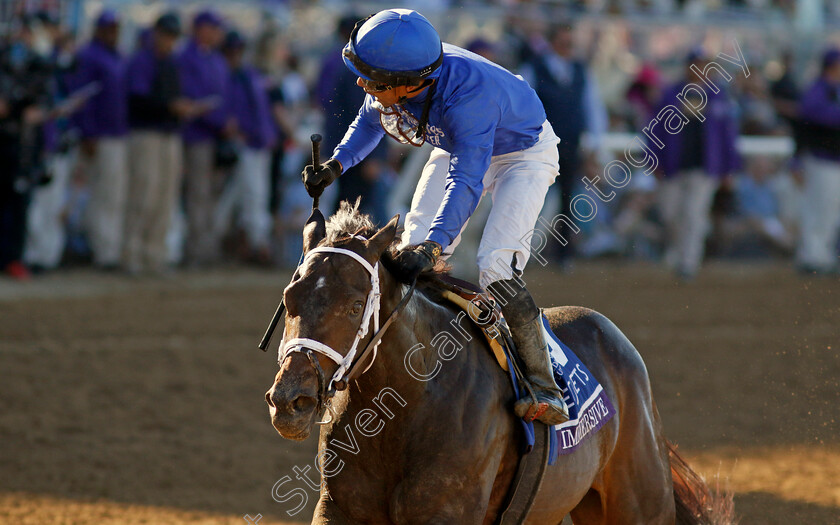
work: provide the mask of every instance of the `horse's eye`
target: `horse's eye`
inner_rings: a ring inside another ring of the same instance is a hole
[[[360,314],[362,312],[364,304],[362,301],[356,301],[353,306],[351,310],[351,315],[356,316]]]

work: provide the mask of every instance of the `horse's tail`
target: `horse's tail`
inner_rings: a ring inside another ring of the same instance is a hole
[[[713,492],[700,476],[692,470],[685,460],[678,454],[674,445],[668,442],[669,456],[674,488],[674,493],[676,508],[676,525],[733,525],[737,524],[734,512],[733,494],[725,489],[722,493],[718,485]]]

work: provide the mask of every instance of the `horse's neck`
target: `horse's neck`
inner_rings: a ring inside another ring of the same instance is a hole
[[[435,326],[445,327],[451,314],[448,310],[428,300],[419,290],[413,296],[385,334],[378,349],[376,358],[369,370],[358,378],[358,386],[364,393],[389,387],[394,388],[398,386],[408,393],[418,394],[426,391],[426,385],[418,377],[425,377],[429,372],[425,370],[424,364],[429,362],[433,349],[431,340],[435,334]],[[399,294],[394,294],[381,311],[380,316],[383,323],[409,288],[401,284]],[[407,364],[406,357],[412,348],[416,348],[410,355],[411,365]]]
[[[445,331],[449,333],[455,332],[449,322],[455,317],[450,310],[429,300],[420,292],[416,292],[383,337],[375,359],[367,371],[351,382],[346,393],[337,399],[336,408],[345,424],[353,424],[361,417],[366,418],[373,415],[358,416],[364,411],[373,410],[386,423],[390,420],[404,420],[424,406],[430,393],[428,381],[436,375],[435,370],[445,366],[459,366],[452,362],[441,362],[435,337]],[[401,286],[399,292],[394,292],[384,301],[380,317],[383,322],[396,306],[408,287]],[[435,395],[439,395],[448,388],[455,389],[459,386],[436,384]]]

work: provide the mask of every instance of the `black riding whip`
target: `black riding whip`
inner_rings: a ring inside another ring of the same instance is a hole
[[[283,316],[285,311],[285,307],[282,296],[280,302],[258,346],[262,351],[266,351],[274,331],[279,321]],[[320,167],[320,147],[322,139],[321,135],[316,133],[311,135],[313,168],[316,172]],[[318,208],[320,195],[313,198],[313,204],[312,208],[313,212]]]
[[[311,146],[313,166],[314,171],[317,172],[320,167],[320,147],[322,139],[321,135],[316,133],[317,134],[312,134],[310,138],[311,142]],[[320,195],[313,197],[313,210],[318,208]]]

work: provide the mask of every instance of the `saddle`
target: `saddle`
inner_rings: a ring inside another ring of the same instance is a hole
[[[473,323],[481,329],[499,366],[506,372],[510,371],[506,354],[506,347],[510,340],[510,334],[507,326],[503,321],[501,310],[492,298],[488,296],[475,285],[466,281],[455,278],[447,274],[438,274],[436,284],[440,285],[442,297],[459,307],[468,315]]]

